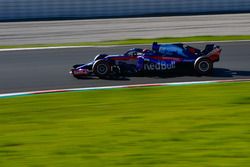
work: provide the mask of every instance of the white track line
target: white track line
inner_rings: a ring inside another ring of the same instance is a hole
[[[79,48],[106,48],[115,47],[132,46],[136,46],[147,45],[151,45],[149,44],[130,44],[128,45],[116,45],[100,46],[64,46],[48,47],[40,47],[24,48],[16,48],[4,49],[0,49],[0,52],[14,51],[18,51],[33,50],[40,50],[57,49],[62,49]],[[250,40],[229,40],[227,41],[204,41],[188,42],[182,42],[185,43],[189,44],[204,43],[227,43],[244,42],[250,42]],[[177,42],[172,42],[175,43],[179,43]]]
[[[102,90],[109,89],[128,88],[149,87],[164,86],[176,86],[200,84],[222,83],[233,82],[250,82],[250,79],[235,79],[233,80],[218,80],[202,81],[184,82],[163,83],[144,84],[125,85],[117,86],[112,86],[96,87],[78,88],[60,89],[48,90],[34,91],[24,92],[10,93],[0,94],[0,98],[12,97],[19,96],[23,96],[39,94],[55,93],[66,92],[84,91],[93,90]]]

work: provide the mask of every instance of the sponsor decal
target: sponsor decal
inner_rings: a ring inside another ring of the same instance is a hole
[[[79,70],[74,70],[72,71],[74,75],[87,75],[88,74],[88,70],[86,69],[77,69]]]
[[[157,70],[168,70],[175,69],[176,67],[175,63],[177,62],[173,61],[170,61],[169,63],[162,61],[158,62],[160,63],[148,63],[144,64],[144,70],[154,71]]]

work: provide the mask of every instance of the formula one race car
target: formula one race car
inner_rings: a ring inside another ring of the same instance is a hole
[[[109,78],[115,76],[128,76],[132,74],[145,73],[149,73],[153,72],[156,73],[160,72],[167,73],[170,71],[180,68],[185,68],[189,65],[198,75],[207,75],[211,73],[213,69],[213,63],[219,60],[221,49],[220,47],[213,44],[206,45],[205,49],[202,51],[196,48],[181,43],[175,44],[158,44],[157,42],[153,42],[151,50],[147,49],[134,48],[129,50],[125,53],[121,55],[114,55],[100,54],[95,57],[93,61],[87,64],[80,64],[74,65],[72,70],[70,72],[74,77],[79,78],[86,78],[92,76],[97,76],[100,78]]]

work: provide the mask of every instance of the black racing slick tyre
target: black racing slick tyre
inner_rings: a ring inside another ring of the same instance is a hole
[[[109,75],[111,71],[111,67],[109,63],[103,60],[98,60],[94,63],[93,68],[93,70],[94,74],[100,78],[105,78]]]
[[[196,72],[200,75],[208,75],[212,73],[213,68],[213,64],[209,59],[205,58],[202,58],[198,59],[195,61],[194,68]]]

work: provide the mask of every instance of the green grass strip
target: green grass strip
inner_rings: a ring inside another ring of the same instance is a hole
[[[39,95],[4,99],[0,99],[0,167],[28,166],[65,167],[71,166],[114,167],[124,166],[129,167],[143,167],[162,166],[175,167],[214,166],[218,167],[227,166],[234,166],[247,167],[250,163],[250,128],[250,83],[235,83],[185,86],[179,87],[162,87],[107,90],[54,94]]]
[[[151,43],[156,41],[160,43],[165,43],[184,42],[190,42],[209,41],[229,41],[246,40],[250,40],[250,35],[243,35],[241,36],[202,36],[182,37],[165,37],[161,38],[145,39],[137,39],[117,40],[112,41],[92,42],[86,42],[70,43],[50,44],[35,44],[15,45],[0,45],[0,49],[22,48],[26,48],[43,47],[50,47],[69,46],[101,46],[118,45],[147,44],[151,44]]]

